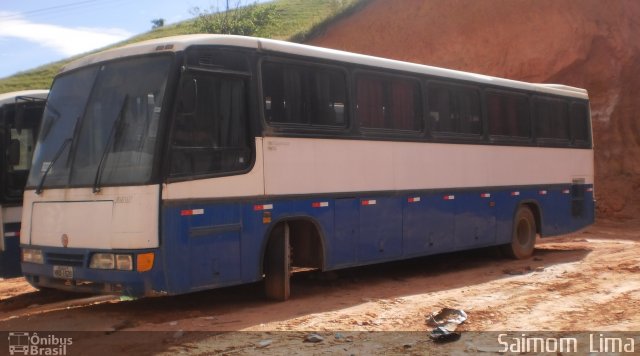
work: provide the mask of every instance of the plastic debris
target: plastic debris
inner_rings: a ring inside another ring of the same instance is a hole
[[[310,334],[306,335],[304,341],[307,342],[315,343],[323,341],[324,339],[323,337],[315,333]]]
[[[428,315],[426,321],[427,325],[434,327],[429,336],[433,341],[442,343],[455,341],[461,338],[461,334],[454,331],[457,327],[457,326],[467,321],[468,316],[463,310],[447,308],[443,308],[439,312]]]
[[[335,339],[338,340],[343,339],[344,337],[344,335],[340,333],[336,333],[335,335]]]
[[[445,327],[449,325],[453,325],[457,326],[463,323],[467,320],[468,316],[463,310],[447,308],[443,308],[437,313],[428,315],[426,321],[427,325],[435,327]]]
[[[437,327],[432,330],[430,334],[430,338],[436,342],[443,343],[449,342],[456,341],[461,338],[461,334],[456,332],[450,331],[443,327]]]

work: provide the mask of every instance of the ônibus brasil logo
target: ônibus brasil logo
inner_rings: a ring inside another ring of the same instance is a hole
[[[8,336],[9,354],[14,355],[20,354],[23,355],[66,355],[68,346],[72,345],[73,341],[72,338],[67,338],[59,337],[50,334],[45,336],[41,336],[37,333],[21,332],[10,332]]]

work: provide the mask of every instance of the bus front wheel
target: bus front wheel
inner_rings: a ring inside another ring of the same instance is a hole
[[[290,295],[290,255],[289,232],[289,225],[285,223],[276,226],[272,232],[267,245],[264,261],[264,270],[265,294],[268,299],[279,301],[286,301]]]
[[[514,221],[511,242],[508,244],[503,246],[502,250],[507,256],[518,259],[524,259],[530,257],[533,253],[535,247],[536,235],[536,226],[534,214],[529,207],[523,206],[518,208]]]

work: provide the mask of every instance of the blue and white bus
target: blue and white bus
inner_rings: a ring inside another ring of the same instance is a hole
[[[47,96],[49,90],[27,90],[0,94],[0,237],[0,278],[20,276],[20,253],[19,240],[23,193],[31,163],[31,159],[36,141],[37,132]]]
[[[281,301],[290,297],[289,274],[300,269],[330,270],[460,250],[496,245],[515,258],[527,258],[533,253],[536,236],[552,236],[575,231],[594,222],[593,156],[588,96],[586,90],[558,85],[533,84],[273,40],[225,35],[191,35],[153,40],[91,55],[66,65],[52,85],[25,194],[22,226],[23,274],[33,286],[137,296],[170,295],[264,280],[267,297]]]

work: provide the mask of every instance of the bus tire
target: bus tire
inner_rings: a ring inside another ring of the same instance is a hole
[[[502,246],[503,253],[512,258],[519,259],[525,259],[530,257],[533,253],[535,247],[536,235],[536,226],[534,214],[529,207],[524,206],[520,206],[517,211],[514,219],[511,242],[509,244]]]
[[[270,236],[267,246],[264,259],[265,289],[266,297],[271,300],[280,301],[286,301],[290,295],[290,255],[289,232],[289,225],[285,223],[275,227]]]

